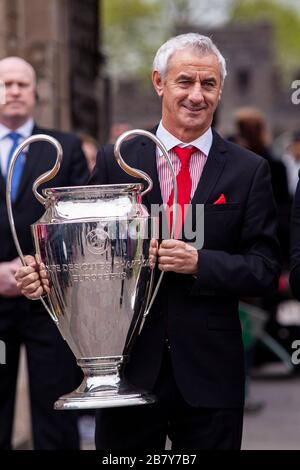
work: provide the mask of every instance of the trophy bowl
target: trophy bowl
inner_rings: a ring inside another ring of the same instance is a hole
[[[51,310],[55,314],[58,328],[70,347],[85,375],[82,383],[76,391],[59,399],[55,404],[55,409],[97,407],[100,399],[101,407],[112,406],[133,405],[147,403],[154,400],[145,393],[130,392],[120,378],[120,372],[127,359],[133,340],[138,333],[145,309],[150,286],[151,272],[149,265],[149,244],[156,220],[149,217],[147,211],[139,202],[142,188],[142,184],[130,184],[47,189],[43,192],[49,202],[47,210],[39,221],[31,226],[37,254],[49,275],[51,289],[48,299]]]

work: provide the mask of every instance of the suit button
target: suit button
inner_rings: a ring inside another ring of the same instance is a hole
[[[165,338],[165,344],[168,350],[172,349],[171,348],[169,338]]]

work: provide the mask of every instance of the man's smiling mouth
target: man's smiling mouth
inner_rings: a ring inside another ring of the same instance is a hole
[[[207,106],[196,107],[192,107],[185,105],[182,106],[187,110],[187,111],[197,113],[195,112],[199,112],[207,108]]]

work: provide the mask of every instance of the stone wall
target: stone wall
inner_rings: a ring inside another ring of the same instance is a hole
[[[70,80],[71,100],[72,104],[71,109],[71,116],[73,127],[91,134],[95,137],[100,136],[100,140],[105,139],[105,130],[103,125],[101,111],[103,98],[101,74],[101,65],[103,61],[99,45],[99,26],[100,19],[99,2],[94,0],[72,0],[70,11],[70,42],[69,46],[70,62]]]
[[[91,134],[95,137],[100,137],[99,125],[101,101],[99,94],[101,95],[101,76],[99,25],[100,20],[98,0],[0,0],[0,57],[11,55],[19,55],[29,61],[37,71],[38,79],[38,94],[39,98],[36,114],[37,121],[42,125],[48,127],[53,127],[65,130],[83,130]]]

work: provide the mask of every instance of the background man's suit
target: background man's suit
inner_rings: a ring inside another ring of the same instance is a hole
[[[33,302],[22,296],[14,298],[0,297],[0,339],[6,342],[6,365],[0,365],[0,448],[9,448],[11,444],[11,430],[14,405],[19,348],[21,342],[25,342],[29,365],[31,405],[34,445],[36,449],[60,449],[77,448],[79,443],[75,414],[53,411],[53,403],[58,397],[73,390],[76,384],[76,376],[75,361],[68,347],[61,337],[56,327],[39,301]],[[44,213],[44,207],[33,197],[32,184],[35,179],[54,165],[56,154],[54,147],[44,141],[30,145],[16,200],[12,206],[18,235],[23,253],[34,253],[29,225],[33,223]],[[54,179],[40,187],[39,191],[44,187],[75,186],[85,184],[88,178],[88,174],[84,155],[81,150],[80,141],[73,135],[34,127],[33,134],[45,133],[58,139],[62,145],[64,154],[61,168]],[[18,256],[12,238],[8,222],[5,200],[5,180],[0,172],[0,262],[10,261]]]
[[[191,275],[182,275],[170,272],[166,273],[159,295],[134,346],[129,363],[124,370],[125,377],[134,384],[147,390],[153,390],[159,375],[165,348],[165,337],[169,339],[171,361],[176,384],[183,399],[191,406],[209,408],[242,408],[244,400],[244,358],[240,324],[238,314],[238,298],[244,296],[260,296],[276,288],[279,271],[279,250],[276,238],[276,218],[268,165],[265,160],[238,146],[225,141],[214,132],[213,145],[191,204],[205,204],[205,229],[204,247],[199,253],[197,280]],[[138,137],[122,144],[121,154],[130,166],[144,170],[153,178],[154,188],[145,198],[144,203],[149,209],[151,204],[162,204],[156,165],[155,146],[148,138]],[[120,169],[114,159],[112,146],[106,146],[99,153],[96,167],[91,179],[90,184],[125,183],[135,181]],[[113,418],[122,421],[123,410],[101,410],[97,426],[96,442],[99,448],[105,445],[105,435],[111,431],[114,436],[115,431]],[[115,437],[115,447],[126,447],[126,436]],[[223,193],[227,204],[213,204]],[[128,410],[128,417],[142,412],[137,408]],[[106,424],[102,433],[101,421]]]
[[[290,279],[289,279],[292,292],[294,296],[297,300],[300,300],[300,182],[298,181],[292,209],[291,224],[291,258],[290,275]]]

